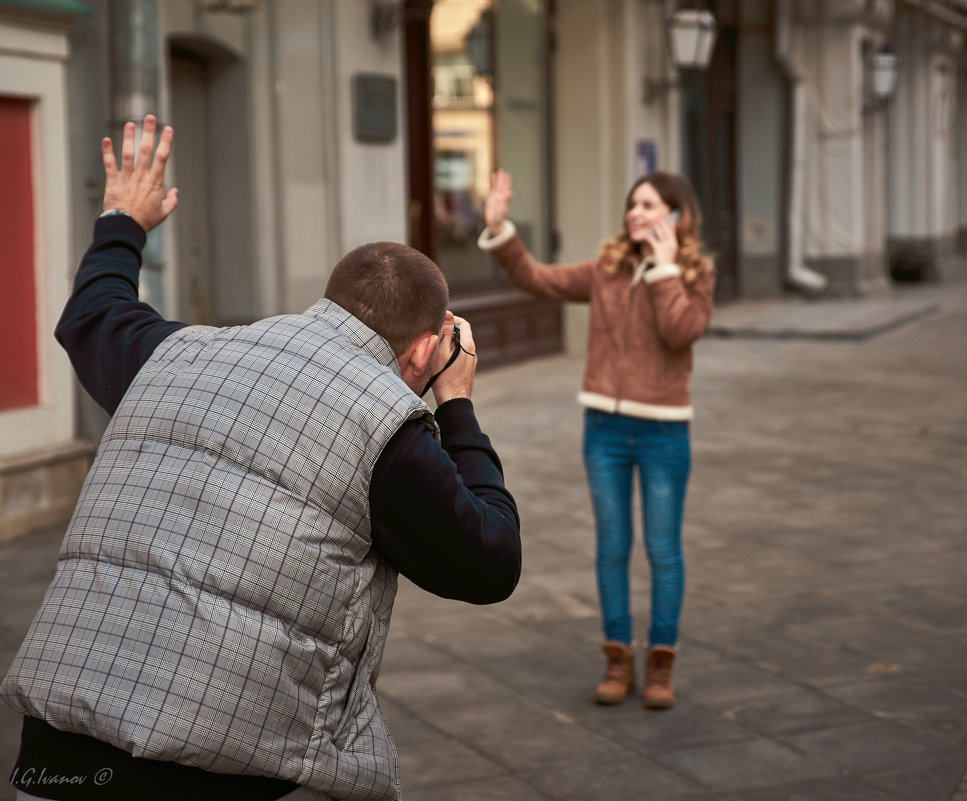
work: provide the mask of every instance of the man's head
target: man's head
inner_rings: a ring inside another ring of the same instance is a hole
[[[435,263],[420,252],[399,243],[377,242],[360,246],[349,252],[335,265],[326,288],[325,297],[342,307],[386,340],[396,355],[408,384],[418,381],[435,349],[443,325],[449,299],[447,283],[442,273]]]

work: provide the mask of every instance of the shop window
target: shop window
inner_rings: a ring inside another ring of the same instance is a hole
[[[528,246],[542,259],[549,256],[547,85],[546,21],[543,2],[532,0],[501,0],[498,8],[492,0],[436,0],[429,19],[431,119],[432,247],[428,249],[445,272],[452,291],[462,296],[509,284],[493,258],[476,248],[476,240],[484,225],[484,203],[493,170],[499,166],[512,171],[516,193],[510,213]]]
[[[18,98],[0,97],[0,193],[0,240],[3,244],[3,256],[0,260],[0,338],[4,344],[0,351],[0,411],[36,406],[39,402],[39,370],[37,324],[37,299],[34,239],[35,234],[31,144],[31,101]]]
[[[489,0],[441,0],[435,4],[430,18],[431,60],[432,167],[434,252],[453,289],[496,277],[488,270],[485,258],[476,248],[476,238],[483,225],[483,204],[494,163],[494,81],[492,61],[493,13]]]

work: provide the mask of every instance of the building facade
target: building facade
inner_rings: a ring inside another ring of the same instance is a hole
[[[67,188],[70,182],[69,123],[66,89],[70,55],[70,25],[79,7],[67,13],[43,14],[21,9],[13,19],[0,16],[0,184],[3,188],[0,212],[0,331],[5,344],[0,351],[0,538],[15,536],[41,526],[57,523],[70,514],[88,465],[90,446],[76,437],[75,386],[69,363],[50,334],[67,298],[69,263],[73,258],[69,237],[74,211]]]
[[[0,178],[4,191],[1,325],[8,346],[0,357],[0,539],[61,520],[69,513],[106,418],[76,385],[68,361],[50,336],[97,215],[103,186],[99,139],[151,111],[177,129],[169,178],[180,189],[179,209],[148,241],[141,294],[170,318],[225,326],[307,307],[322,294],[332,265],[350,248],[371,240],[407,241],[437,260],[451,284],[454,309],[472,320],[484,367],[584,345],[586,308],[533,300],[511,287],[492,259],[475,248],[490,173],[498,165],[514,173],[513,218],[530,248],[540,259],[567,262],[588,259],[621,227],[625,192],[636,177],[655,168],[683,171],[698,190],[704,214],[703,236],[719,267],[719,302],[797,294],[858,297],[887,292],[896,280],[949,280],[954,255],[967,242],[967,121],[966,0],[708,0],[718,31],[708,70],[676,70],[665,30],[676,0],[19,0],[0,3]],[[874,93],[872,63],[885,45],[900,56],[896,94],[883,98]]]

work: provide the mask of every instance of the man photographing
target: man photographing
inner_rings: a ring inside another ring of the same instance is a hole
[[[392,243],[367,244],[348,253],[333,269],[324,297],[302,314],[277,316],[245,326],[216,328],[167,321],[138,299],[138,271],[147,232],[162,222],[177,205],[177,192],[163,187],[174,132],[166,126],[155,149],[156,119],[148,115],[138,147],[132,122],[124,127],[120,170],[109,138],[102,143],[106,179],[104,207],[56,332],[85,388],[112,416],[82,491],[59,555],[56,576],[3,683],[0,697],[26,717],[14,782],[22,798],[83,799],[395,799],[400,795],[395,749],[374,695],[399,573],[438,596],[476,603],[496,603],[512,594],[520,575],[519,519],[496,454],[477,424],[470,398],[476,364],[471,326],[447,311],[448,289],[438,266],[412,248]],[[83,783],[23,783],[43,770],[47,775],[92,777]],[[434,375],[435,414],[417,396]]]

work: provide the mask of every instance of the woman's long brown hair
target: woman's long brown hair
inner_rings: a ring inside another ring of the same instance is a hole
[[[625,214],[631,208],[635,191],[646,182],[651,185],[671,211],[678,210],[681,216],[675,228],[679,246],[677,261],[682,270],[684,283],[688,287],[693,286],[701,274],[714,270],[712,259],[703,252],[698,234],[701,222],[701,216],[696,195],[690,183],[682,175],[663,171],[656,171],[637,179],[628,192],[625,202]],[[599,257],[600,264],[606,272],[613,274],[621,270],[633,271],[645,255],[643,245],[631,241],[623,216],[621,233],[603,244]]]

